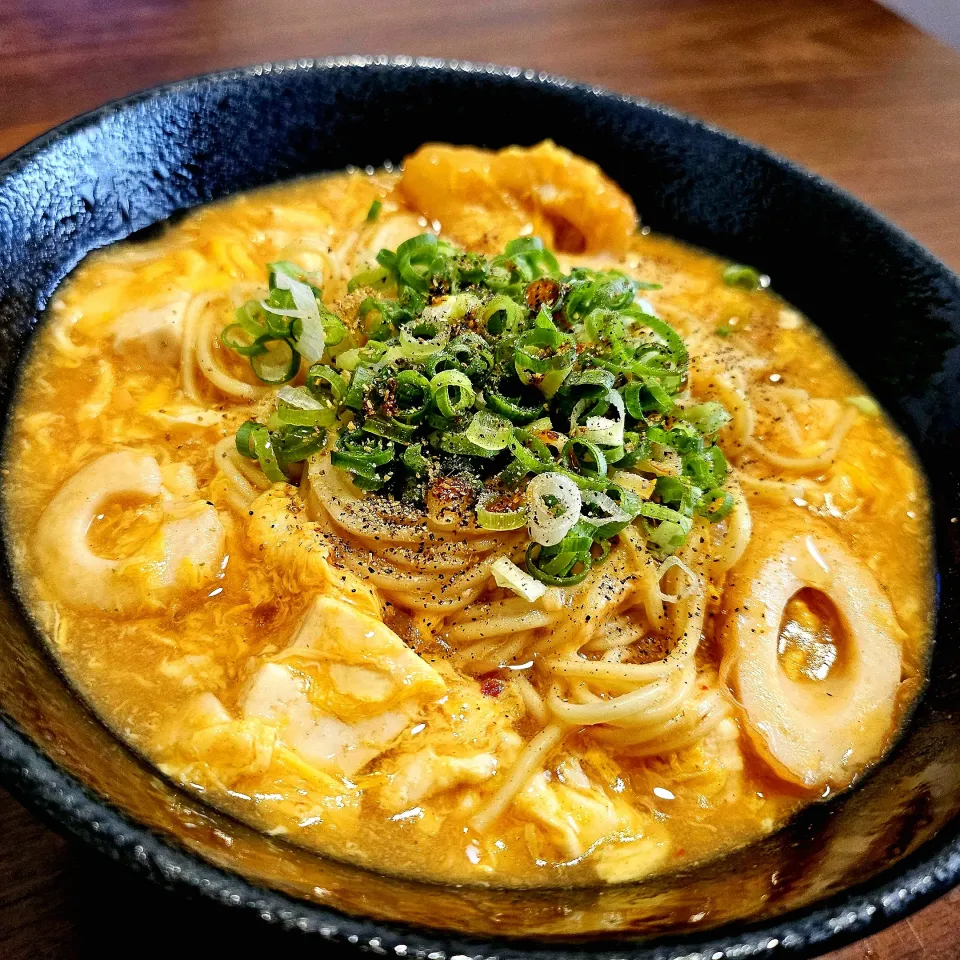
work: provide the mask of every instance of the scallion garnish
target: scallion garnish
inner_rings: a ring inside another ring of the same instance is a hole
[[[247,422],[237,434],[237,450],[259,462],[269,480],[292,482],[298,473],[289,466],[327,446],[333,465],[349,474],[357,488],[424,506],[432,486],[458,476],[476,496],[463,502],[464,519],[492,531],[528,530],[524,569],[500,564],[501,584],[526,596],[532,582],[562,586],[578,583],[610,552],[612,540],[630,523],[641,527],[653,552],[666,556],[684,543],[697,516],[716,523],[727,517],[735,501],[725,486],[729,470],[716,438],[730,417],[717,402],[692,403],[687,390],[688,356],[684,340],[637,295],[648,287],[618,272],[577,268],[564,275],[555,258],[535,237],[515,240],[494,258],[462,252],[430,233],[378,253],[376,265],[354,276],[348,288],[369,293],[350,314],[338,316],[324,305],[315,279],[292,263],[269,265],[267,298],[245,304],[221,335],[221,342],[248,360],[261,380],[283,385],[267,423]],[[730,267],[726,281],[755,289],[763,280],[752,268]]]
[[[729,285],[738,287],[751,291],[769,287],[770,278],[762,274],[753,267],[741,264],[731,264],[724,269],[722,276],[724,282]]]
[[[498,586],[505,589],[509,589],[529,602],[539,599],[546,591],[545,585],[518,567],[506,557],[501,557],[491,565],[491,572]]]
[[[881,409],[879,405],[872,397],[865,395],[856,395],[847,397],[847,402],[857,408],[864,415],[870,417],[876,417],[880,415]]]

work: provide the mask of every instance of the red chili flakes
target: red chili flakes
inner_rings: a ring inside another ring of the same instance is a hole
[[[514,491],[505,493],[486,502],[485,508],[488,512],[495,513],[502,513],[515,511],[521,506],[524,501],[524,496],[523,491]]]
[[[530,309],[536,313],[542,305],[551,308],[559,301],[562,290],[559,283],[551,278],[543,277],[529,284],[525,290],[525,298]]]
[[[459,477],[441,476],[432,481],[429,488],[429,493],[436,501],[438,507],[461,506],[472,499],[473,489],[467,481]]]
[[[270,627],[276,619],[280,612],[278,606],[272,602],[268,602],[257,606],[254,610],[254,619],[257,626],[261,629],[265,629]]]
[[[389,417],[396,416],[399,411],[396,396],[396,392],[398,384],[396,378],[391,378],[386,381],[382,399],[380,403],[380,409],[383,415]]]
[[[494,675],[488,674],[481,678],[480,687],[481,693],[486,696],[497,697],[501,694],[504,688],[504,682]]]

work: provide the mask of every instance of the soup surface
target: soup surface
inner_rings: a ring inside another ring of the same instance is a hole
[[[25,369],[5,459],[7,531],[25,598],[64,669],[106,723],[170,777],[256,827],[307,847],[378,869],[441,881],[528,885],[615,883],[679,868],[768,834],[801,806],[849,786],[884,753],[920,687],[931,635],[932,575],[927,495],[906,443],[810,324],[753,271],[641,229],[630,199],[594,166],[549,143],[494,152],[427,144],[397,170],[353,171],[266,188],[191,212],[159,233],[90,255],[56,294]]]

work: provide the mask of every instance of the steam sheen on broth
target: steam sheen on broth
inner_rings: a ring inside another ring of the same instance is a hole
[[[88,257],[56,294],[24,371],[5,462],[8,531],[24,596],[64,670],[108,725],[182,786],[274,836],[377,869],[441,881],[526,885],[617,883],[679,868],[768,834],[803,805],[849,786],[884,754],[921,685],[932,620],[930,533],[926,492],[907,445],[814,328],[751,271],[641,229],[630,199],[595,166],[549,143],[498,152],[427,144],[398,171],[348,172],[266,188],[195,210],[154,238],[122,243]]]

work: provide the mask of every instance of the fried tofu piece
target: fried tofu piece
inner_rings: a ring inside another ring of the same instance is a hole
[[[538,235],[550,249],[571,253],[623,253],[639,222],[632,200],[594,164],[547,140],[532,148],[512,147],[496,152],[469,147],[427,144],[406,159],[401,188],[411,205],[432,220],[440,222],[442,232],[474,251],[500,252],[507,241],[519,236]]]
[[[275,724],[282,741],[300,757],[325,772],[352,777],[392,745],[415,720],[423,705],[442,696],[446,688],[441,676],[380,621],[339,600],[320,595],[312,603],[287,649],[257,670],[241,703],[244,718],[257,718]]]

